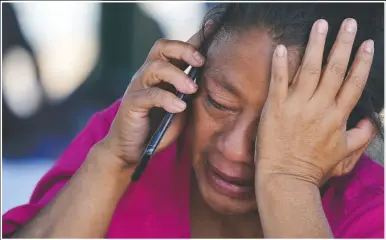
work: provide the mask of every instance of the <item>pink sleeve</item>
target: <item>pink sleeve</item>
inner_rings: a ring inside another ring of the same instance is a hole
[[[67,149],[54,165],[43,177],[38,183],[30,199],[29,203],[14,208],[5,213],[2,217],[3,222],[2,227],[2,237],[8,237],[38,213],[62,188],[82,164],[92,146],[103,138],[107,133],[118,109],[121,101],[117,101],[110,107],[94,115],[90,120],[87,125],[76,138],[75,138]]]
[[[368,202],[364,202],[363,205],[356,209],[348,215],[344,222],[336,233],[334,237],[339,238],[384,238],[384,202],[383,193],[372,199]]]

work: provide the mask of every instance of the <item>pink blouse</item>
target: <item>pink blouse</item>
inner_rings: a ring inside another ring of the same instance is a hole
[[[157,154],[153,159],[139,182],[130,185],[117,206],[106,237],[111,238],[190,238],[190,178],[191,164],[184,150],[178,162],[176,158],[177,145],[173,144],[165,150]],[[347,176],[331,179],[322,197],[322,201],[325,212],[335,237],[340,238],[384,238],[384,171],[382,167],[364,155],[351,173]],[[105,136],[119,107],[119,100],[110,107],[94,115],[85,128],[73,141],[69,147],[53,166],[38,183],[28,203],[14,208],[3,215],[2,236],[5,237],[9,236],[29,220],[55,196],[82,164],[90,148]]]

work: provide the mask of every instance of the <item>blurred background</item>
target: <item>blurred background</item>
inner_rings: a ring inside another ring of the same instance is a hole
[[[165,37],[171,39],[186,40],[197,31],[205,14],[216,3],[193,2],[106,3],[85,2],[25,2],[2,3],[2,133],[2,213],[13,207],[27,202],[36,183],[60,155],[69,143],[85,125],[92,114],[110,105],[123,94],[132,76],[141,65],[153,44],[158,38]],[[383,143],[375,141],[368,149],[371,155],[383,164]]]
[[[190,2],[117,3],[74,2],[40,2],[24,2],[2,3],[2,104],[2,213],[13,207],[27,202],[36,183],[60,155],[69,143],[85,125],[92,114],[110,105],[123,94],[133,74],[142,64],[154,42],[161,37],[182,40],[186,40],[197,31],[207,10],[214,3]]]

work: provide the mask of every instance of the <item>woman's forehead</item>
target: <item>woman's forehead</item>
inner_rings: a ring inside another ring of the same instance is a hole
[[[238,34],[228,35],[224,38],[218,37],[210,46],[207,53],[207,63],[206,70],[207,74],[214,72],[223,71],[228,73],[224,75],[243,75],[248,79],[268,80],[270,76],[272,57],[276,44],[270,37],[267,31],[254,30],[250,30],[247,32],[240,33]],[[298,47],[288,47],[289,69],[289,73],[290,77],[294,76],[299,65],[301,56]]]
[[[233,67],[239,66],[243,66],[254,65],[255,62],[270,63],[273,50],[273,44],[270,38],[265,34],[261,34],[255,32],[254,34],[233,35],[232,37],[227,36],[226,38],[217,38],[211,45],[208,50],[207,57],[208,62],[207,62],[210,67],[222,68],[226,68],[230,67],[229,64],[237,64]]]
[[[204,74],[207,81],[211,87],[213,82],[222,88],[216,88],[218,92],[222,92],[223,95],[230,94],[236,97],[242,98],[249,102],[261,102],[265,96],[268,89],[270,74],[272,54],[272,41],[266,36],[256,33],[252,34],[235,36],[231,38],[229,37],[223,40],[221,38],[217,39],[210,47],[207,54],[207,62]]]
[[[208,57],[214,56],[212,57],[220,56],[227,57],[233,55],[238,55],[243,57],[254,58],[254,55],[258,55],[262,54],[266,56],[271,56],[273,52],[274,44],[268,33],[255,29],[257,30],[251,30],[240,32],[229,32],[226,34],[219,34],[215,39],[211,45],[208,50]]]

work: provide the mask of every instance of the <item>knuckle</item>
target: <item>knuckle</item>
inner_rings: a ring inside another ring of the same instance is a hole
[[[320,66],[319,66],[312,64],[307,64],[302,67],[302,69],[308,74],[314,76],[319,76],[321,72],[321,70]]]
[[[273,80],[279,83],[281,83],[285,81],[285,76],[282,74],[274,74],[273,76]]]
[[[275,67],[275,71],[280,72],[284,72],[286,69],[286,63],[282,62],[276,62],[274,66]]]
[[[165,101],[167,97],[167,95],[160,91],[159,90],[157,102],[158,100],[160,104],[165,103]]]
[[[344,65],[337,61],[338,62],[334,62],[329,65],[329,71],[336,75],[337,76],[343,78],[345,76],[346,72],[346,67]]]
[[[357,75],[353,75],[355,76],[352,76],[350,80],[349,80],[353,86],[357,88],[357,89],[361,91],[365,86],[366,82],[365,80],[366,78],[362,76]]]
[[[354,41],[354,37],[356,36],[352,33],[345,33],[343,34],[342,34],[340,38],[338,40],[339,43],[343,45],[351,45]]]
[[[161,49],[163,49],[166,44],[167,40],[165,39],[159,39],[157,40],[156,40],[151,49],[148,56],[158,56],[161,51]]]
[[[159,79],[160,72],[161,70],[164,66],[165,62],[162,60],[157,58],[148,62],[142,75],[142,84],[144,88],[150,87],[150,86],[154,84],[152,82]]]
[[[338,109],[334,112],[332,120],[334,126],[341,127],[346,125],[349,116],[346,114],[340,108],[336,108]]]
[[[319,123],[323,120],[325,116],[323,111],[303,111],[301,114],[301,119],[305,122],[313,123],[314,124]]]
[[[163,68],[165,63],[163,60],[159,59],[154,59],[156,60],[152,60],[149,67],[152,72],[156,72]]]
[[[138,86],[134,88],[137,88],[144,89],[148,87],[147,81],[146,81],[149,70],[149,68],[150,62],[146,61],[135,74],[133,77],[131,83],[130,81],[130,86]]]
[[[158,101],[158,100],[160,97],[160,93],[158,89],[156,88],[150,88],[147,92],[147,96],[150,101],[153,102]]]
[[[161,38],[155,41],[157,42],[154,43],[154,47],[158,49],[162,48],[163,47],[167,44],[168,40],[163,38]]]
[[[372,59],[370,58],[366,58],[364,57],[359,59],[359,64],[366,66],[371,66],[372,62]]]
[[[196,52],[196,49],[191,45],[189,43],[181,42],[181,46],[183,46],[179,49],[181,50],[180,54],[181,58],[186,59],[185,61],[187,61],[191,59],[192,59],[193,54]]]
[[[185,42],[181,43],[183,44],[183,47],[186,52],[191,53],[193,53],[197,50],[190,44]]]

